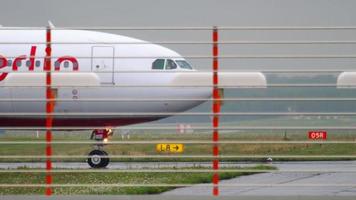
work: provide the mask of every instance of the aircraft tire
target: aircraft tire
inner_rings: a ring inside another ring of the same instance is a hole
[[[88,156],[87,162],[91,168],[106,168],[109,163],[110,159],[108,157],[104,157],[109,155],[104,151],[100,150],[94,150],[90,152]]]

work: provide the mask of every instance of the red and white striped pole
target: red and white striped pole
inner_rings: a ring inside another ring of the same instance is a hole
[[[213,127],[213,150],[212,148],[214,158],[213,161],[213,170],[219,170],[219,148],[218,144],[219,138],[219,122],[220,102],[220,98],[218,86],[218,80],[219,82],[218,75],[219,64],[218,61],[218,28],[215,26],[213,29],[212,37],[213,41],[213,46],[212,50],[213,58],[213,92],[213,104],[212,108],[213,114],[213,121],[212,119]],[[213,195],[218,197],[219,193],[219,186],[218,188],[219,180],[219,176],[218,172],[214,172],[212,181],[213,183]]]
[[[51,64],[51,27],[47,27],[46,32],[46,50],[45,64],[44,68],[46,73],[46,114],[46,155],[46,183],[47,185],[45,193],[48,196],[52,195],[52,189],[50,185],[52,184],[52,174],[51,176],[52,163],[51,159],[52,153],[52,148],[51,144],[52,140],[52,134],[53,116],[52,116],[54,104],[54,96],[52,93],[52,85]]]

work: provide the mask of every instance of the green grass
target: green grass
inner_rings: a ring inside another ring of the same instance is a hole
[[[261,155],[265,156],[282,155],[356,155],[356,144],[221,144],[220,149],[220,155]],[[270,140],[285,141],[304,141],[308,140],[306,131],[289,131],[286,133],[283,131],[232,131],[228,132],[222,132],[220,135],[220,141],[229,141],[236,140],[241,141],[245,140],[252,141],[266,141]],[[161,131],[154,133],[151,131],[134,131],[131,135],[130,141],[165,140],[178,140],[182,141],[187,140],[211,140],[211,134],[204,132],[196,132],[192,134],[177,134],[170,132]],[[105,149],[110,155],[140,156],[145,155],[167,155],[157,153],[155,149],[155,144],[112,144],[106,146]],[[0,147],[0,155],[45,155],[45,144],[2,144]],[[77,155],[86,156],[92,149],[92,145],[88,144],[53,144],[53,155]],[[0,136],[0,141],[44,141],[43,132],[40,138],[36,138],[33,132],[28,132],[10,131]],[[88,141],[89,131],[81,131],[77,132],[60,132],[54,133],[54,141]],[[179,155],[212,155],[212,148],[211,144],[186,144],[184,153]],[[114,158],[113,161],[206,161],[211,160],[206,158],[202,159],[180,158],[166,158],[162,159],[152,158]],[[329,131],[328,136],[328,141],[356,141],[356,134],[352,132]],[[44,161],[44,159],[36,158],[0,158],[0,162],[19,162]],[[57,158],[52,161],[72,161],[85,162],[86,158]],[[305,158],[280,158],[277,160],[312,160]],[[113,137],[113,141],[121,141],[121,137],[117,134]],[[335,160],[335,158],[325,158],[317,159],[313,158],[313,160]],[[239,160],[242,159],[230,159],[221,159],[226,161]],[[250,160],[262,160],[260,159],[247,159]]]
[[[356,144],[221,144],[220,149],[220,155],[261,155],[265,156],[282,155],[356,155]],[[270,130],[252,131],[237,130],[233,131],[220,131],[220,141],[230,141],[234,140],[241,141],[308,141],[307,134],[308,130],[290,130],[286,131],[282,130]],[[225,123],[220,126],[296,126],[300,127],[305,126],[356,126],[356,119],[344,117],[324,119],[300,119],[281,117],[246,121]],[[133,130],[130,135],[131,137],[129,141],[174,140],[184,141],[185,140],[202,140],[211,141],[211,132],[206,130],[187,134],[176,134],[174,130]],[[105,150],[111,155],[139,156],[148,155],[161,155],[155,151],[155,144],[112,144],[105,147]],[[45,155],[45,144],[2,144],[0,147],[0,155]],[[92,145],[88,144],[53,144],[53,155],[77,155],[86,156],[92,149]],[[34,131],[8,131],[0,136],[0,141],[45,141],[44,132],[41,132],[40,137],[36,139]],[[53,141],[89,141],[90,131],[75,131],[71,132],[54,132]],[[186,144],[184,153],[179,155],[212,155],[212,148],[211,144]],[[356,131],[337,131],[328,131],[328,141],[356,141]],[[168,158],[163,159],[143,158],[138,159],[130,158],[116,158],[112,161],[207,161],[211,159]],[[42,161],[45,159],[33,158],[0,158],[0,162]],[[338,158],[278,158],[277,160],[334,160]],[[72,161],[85,162],[86,158],[76,158],[72,159],[64,158],[53,160],[56,161]],[[112,141],[122,141],[121,136],[116,132]],[[209,126],[206,124],[192,124],[193,128],[196,126]],[[232,161],[241,160],[243,159],[223,159],[223,161]],[[175,127],[175,124],[164,125],[166,126]],[[260,160],[262,159],[248,159],[244,158],[243,160]],[[155,126],[147,124],[146,126]]]
[[[212,179],[213,173],[196,172],[192,173],[175,172],[171,173],[147,172],[121,172],[73,173],[66,172],[62,173],[53,173],[53,184],[148,184],[188,184],[211,183]],[[102,187],[98,188],[88,187],[61,187],[63,188],[56,187],[54,190],[54,194],[61,195],[73,195],[96,194],[104,194],[108,195],[119,194],[157,194],[176,188],[174,187]],[[45,177],[45,173],[33,173],[27,172],[25,173],[0,173],[0,184],[44,184]],[[29,194],[44,194],[44,188],[13,188],[9,187],[0,189],[0,195],[11,195],[16,194],[20,195]],[[219,176],[221,180],[229,179],[245,175],[255,174],[255,172],[220,172]],[[269,170],[274,170],[275,167],[259,165],[260,166],[245,168],[237,168],[240,169]]]

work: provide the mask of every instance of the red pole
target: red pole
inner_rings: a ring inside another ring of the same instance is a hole
[[[220,97],[219,93],[218,84],[219,79],[218,78],[218,70],[219,66],[218,59],[218,29],[217,27],[213,27],[213,32],[212,36],[213,42],[213,47],[212,51],[213,57],[213,90],[213,104],[212,108],[213,114],[213,121],[212,119],[213,127],[213,138],[212,136],[213,144],[213,150],[212,148],[214,158],[213,161],[213,169],[215,170],[219,170],[219,148],[218,144],[219,138],[219,129],[218,131],[219,123],[219,119],[220,105],[219,101]],[[218,172],[214,172],[212,181],[213,183],[213,193],[214,197],[219,195],[219,186],[218,188],[219,180],[219,176]]]
[[[52,94],[52,89],[51,84],[52,86],[51,65],[51,29],[49,26],[46,31],[46,53],[44,70],[46,71],[46,114],[47,112],[46,119],[46,158],[47,156],[46,163],[46,183],[47,185],[45,194],[48,196],[52,195],[52,189],[50,186],[52,183],[52,177],[51,173],[52,165],[51,158],[52,152],[52,148],[51,144],[52,140],[52,135],[53,115],[52,117],[53,109],[53,104],[54,104],[53,100],[54,96]]]

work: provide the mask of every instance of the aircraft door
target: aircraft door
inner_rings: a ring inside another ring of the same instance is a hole
[[[110,84],[114,84],[114,47],[110,46],[95,46],[93,47],[92,48],[92,57],[91,55],[92,60],[92,64],[91,71],[97,73],[100,79],[100,82],[103,83]]]

